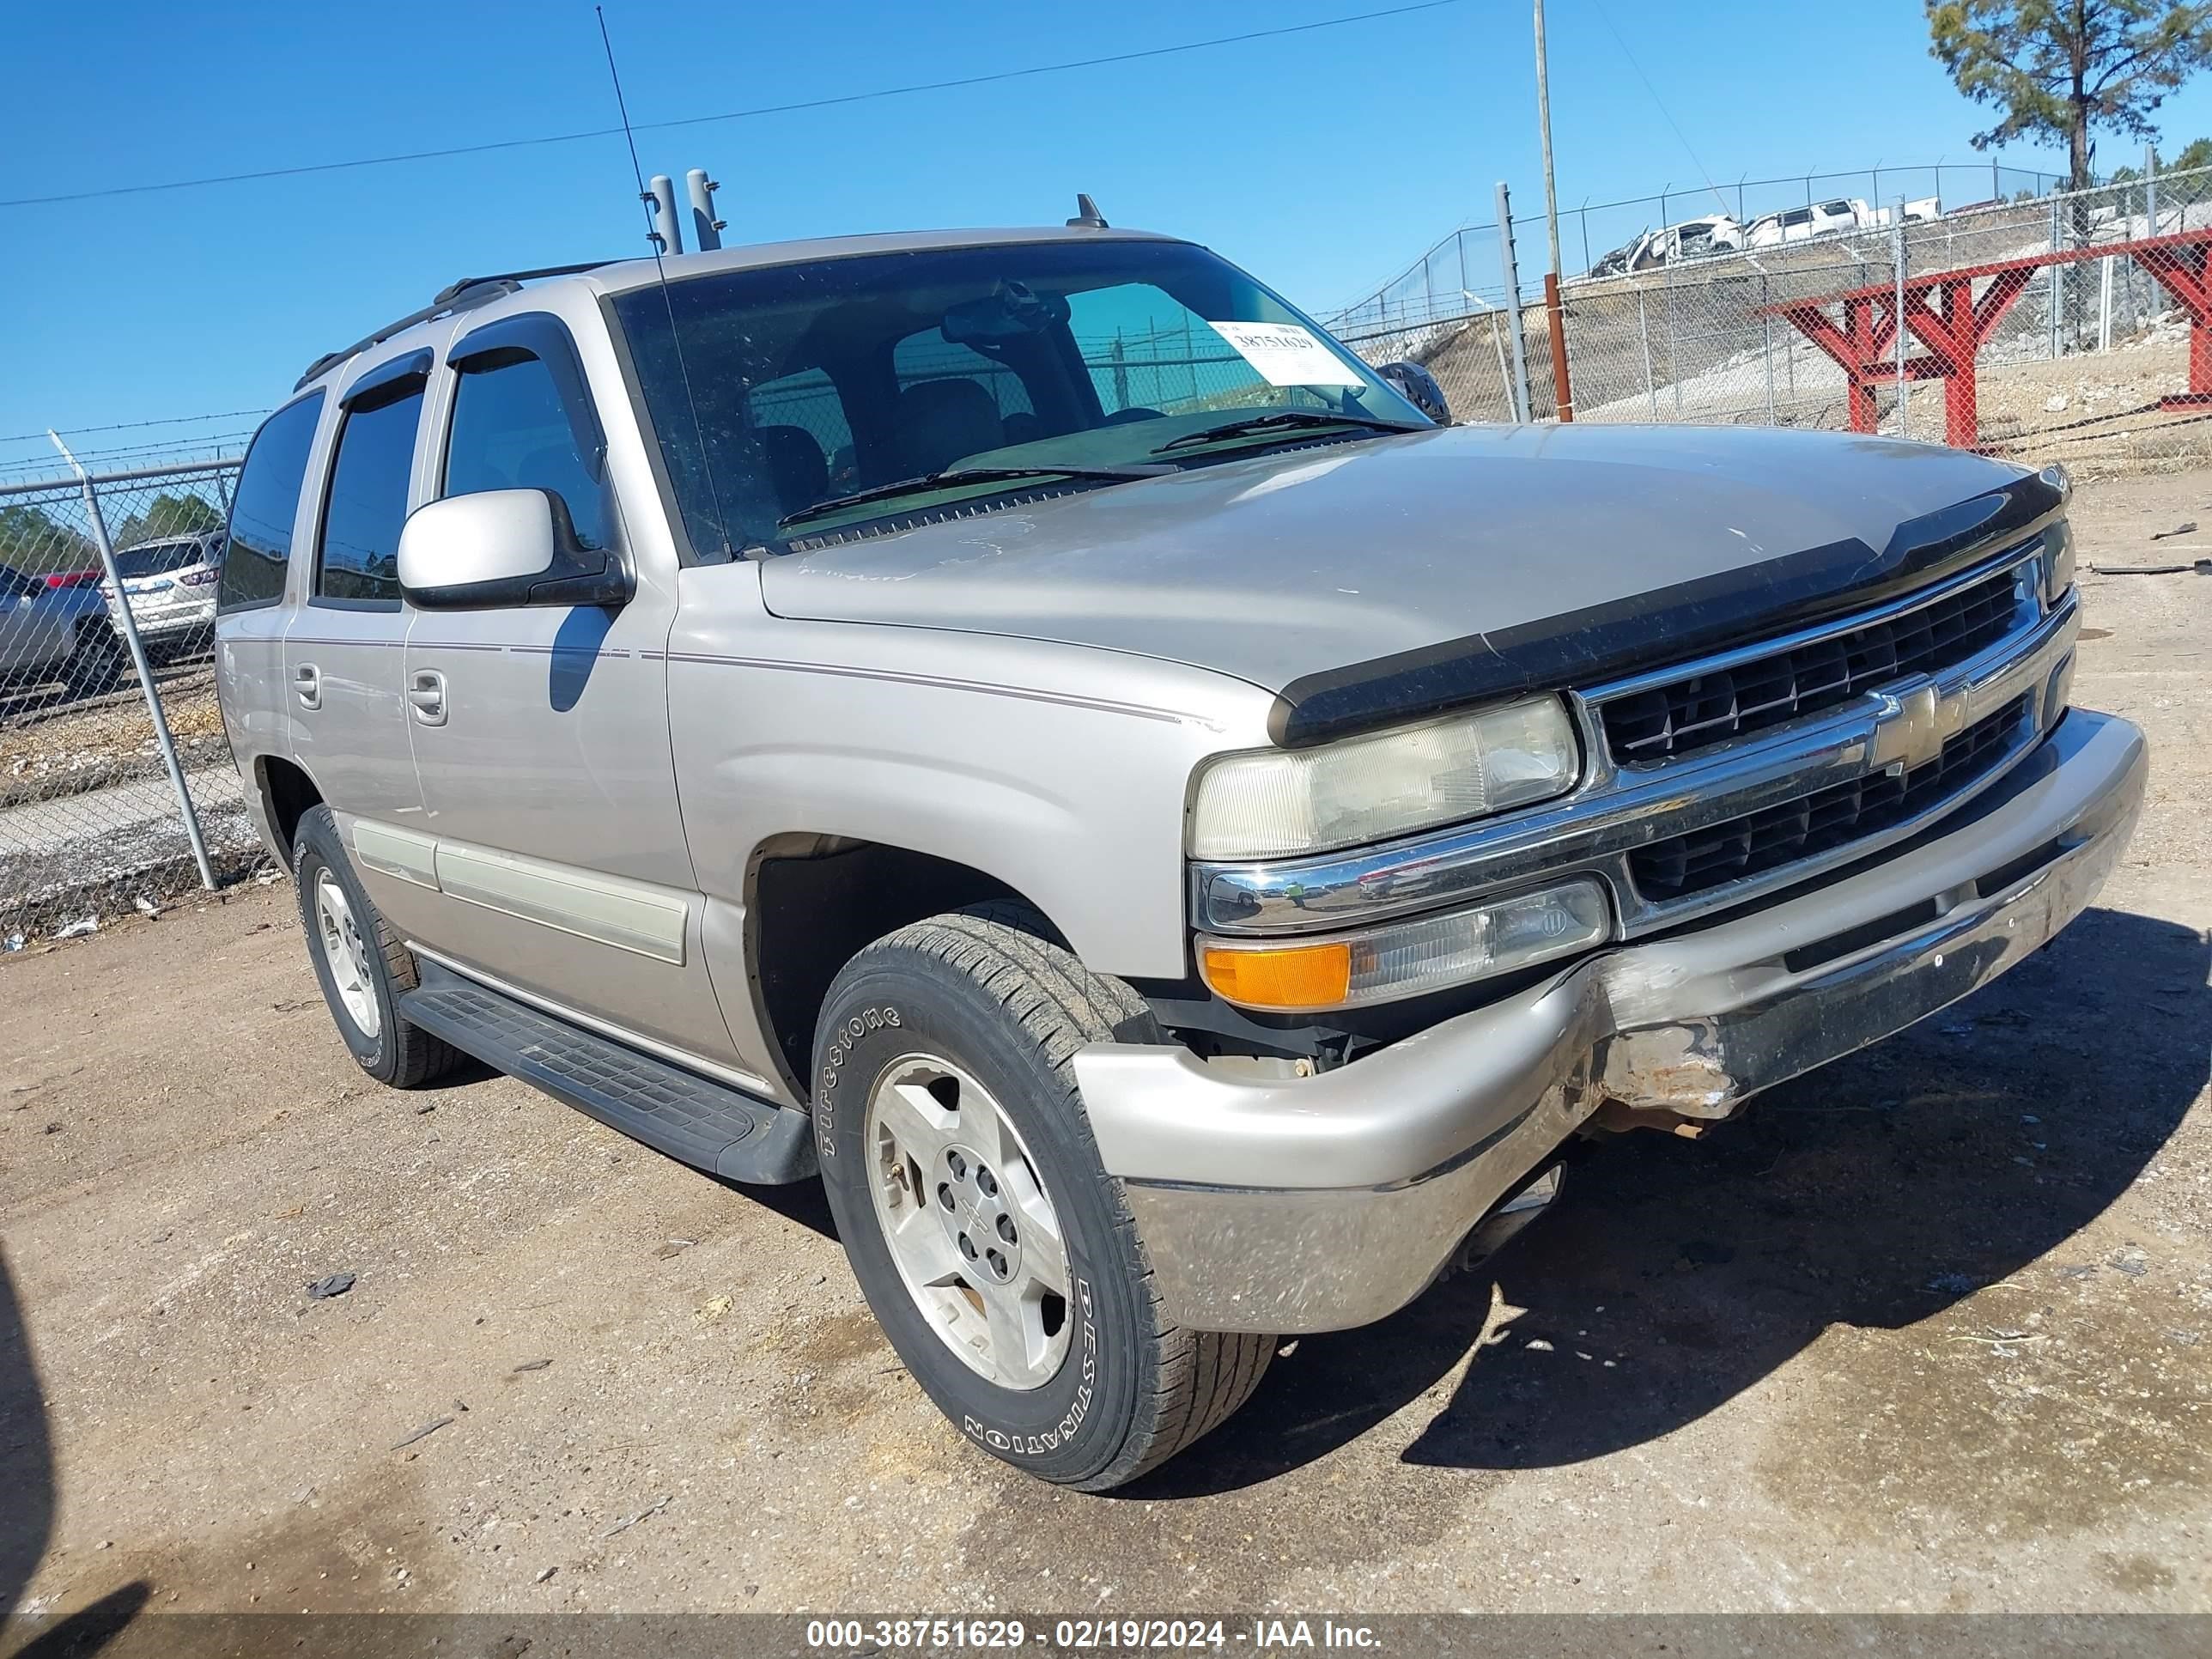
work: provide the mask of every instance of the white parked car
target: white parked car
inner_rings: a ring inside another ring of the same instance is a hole
[[[1751,222],[1744,230],[1742,246],[1756,251],[1855,231],[1889,228],[1894,216],[1893,208],[1874,206],[1859,198],[1839,198],[1767,214]],[[1938,198],[1933,197],[1905,203],[1904,216],[1908,224],[1935,219],[1941,213]]]
[[[1746,228],[1744,246],[1753,249],[1778,246],[1855,230],[1862,227],[1861,204],[1843,198],[1770,213],[1753,221]]]
[[[141,638],[150,659],[168,660],[210,647],[213,641],[216,592],[226,544],[224,532],[216,531],[139,544],[116,552],[116,566]],[[118,635],[123,631],[112,586],[103,581],[100,590]]]

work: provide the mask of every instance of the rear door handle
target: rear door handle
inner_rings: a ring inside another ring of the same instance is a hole
[[[293,676],[295,690],[301,705],[309,710],[319,709],[320,704],[321,684],[319,667],[311,664],[301,664],[295,666]]]
[[[406,696],[419,723],[432,726],[443,726],[447,718],[445,678],[441,672],[423,669],[413,674]]]

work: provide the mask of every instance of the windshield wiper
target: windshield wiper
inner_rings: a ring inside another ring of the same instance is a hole
[[[1177,449],[1232,437],[1277,430],[1327,427],[1347,426],[1380,432],[1401,433],[1419,431],[1426,428],[1362,415],[1327,413],[1313,410],[1287,410],[1221,423],[1182,435],[1154,448],[1151,453],[1161,455]]]
[[[939,488],[969,483],[1013,482],[1040,477],[1122,481],[1156,477],[1178,470],[1166,464],[1143,464],[1124,466],[1051,465],[951,468],[874,487],[811,504],[778,520],[778,529],[784,529],[856,506]]]

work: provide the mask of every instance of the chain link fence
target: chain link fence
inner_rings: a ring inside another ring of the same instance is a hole
[[[0,485],[0,947],[19,950],[26,941],[243,872],[259,859],[216,702],[212,652],[215,600],[235,461],[227,460]]]
[[[1616,261],[1625,265],[1648,238],[1662,242],[1668,228],[1678,228],[1690,252],[1711,241],[1696,227],[1721,216],[1758,234],[1797,236],[1802,228],[1780,222],[1802,210],[1851,208],[1874,214],[1905,199],[1920,211],[1975,212],[2004,203],[2044,198],[2062,182],[2053,174],[1988,163],[1875,167],[1720,184],[1605,203],[1561,204],[1559,226],[1563,272],[1599,273]],[[1423,256],[1367,295],[1324,318],[1339,337],[1412,329],[1504,305],[1504,291],[1498,227],[1477,223],[1455,229],[1432,245]],[[1523,276],[1542,270],[1547,258],[1546,220],[1539,214],[1512,219]],[[1757,228],[1767,218],[1776,222],[1769,231]]]
[[[2189,387],[2189,317],[2151,270],[2164,256],[2099,255],[2099,247],[2212,230],[2212,168],[2123,179],[2089,191],[1984,204],[1926,217],[1894,201],[1844,228],[1798,241],[1666,259],[1644,270],[1567,279],[1561,294],[1575,417],[1580,421],[1699,422],[1844,428],[1851,424],[1851,374],[1797,320],[1811,309],[1847,320],[1844,296],[1856,291],[1887,361],[1899,276],[1940,312],[1943,275],[1968,273],[1981,311],[2000,280],[2005,303],[1972,343],[1949,353],[1978,390],[1977,442],[2071,461],[2136,463],[2202,459],[2212,452],[2212,413],[2173,404]],[[1455,314],[1337,324],[1340,337],[1370,362],[1413,359],[1437,376],[1461,420],[1513,419],[1510,313],[1499,287],[1495,303],[1473,292]],[[1944,349],[1908,336],[1909,378],[1901,396],[1894,369],[1869,391],[1881,431],[1946,440],[1944,386],[1931,380]],[[1522,296],[1530,410],[1539,419],[1556,415],[1547,313],[1540,301]],[[1516,221],[1522,269],[1536,268],[1541,251]]]

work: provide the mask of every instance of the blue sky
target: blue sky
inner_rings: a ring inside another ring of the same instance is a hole
[[[1112,219],[1201,239],[1316,312],[1358,297],[1459,222],[1488,219],[1492,180],[1511,181],[1518,212],[1541,204],[1527,0],[1466,0],[1444,9],[1129,64],[640,135],[646,172],[710,169],[734,240],[936,225],[1057,222],[1087,189]],[[459,274],[641,251],[641,222],[621,139],[605,139],[230,185],[0,210],[0,473],[45,449],[15,434],[273,405],[311,357],[417,306]],[[0,198],[56,193],[606,126],[615,115],[591,5],[574,0],[327,6],[112,3],[20,9],[9,25],[10,103],[0,131]],[[1700,212],[1701,167],[1723,182],[1826,168],[1978,160],[1967,138],[1984,121],[1928,56],[1919,0],[1856,0],[1846,7],[1742,0],[1550,0],[1553,125],[1563,204],[1673,188]],[[1404,0],[1279,0],[1267,7],[1121,0],[1111,7],[1051,7],[1027,0],[814,0],[808,5],[609,0],[608,15],[635,121],[685,117],[1126,51],[1381,9]],[[2212,131],[2212,84],[2196,83],[2169,101],[2162,123],[2168,151]],[[97,451],[250,428],[251,419],[83,437]],[[2057,170],[2057,155],[2018,150],[2006,162]],[[1960,176],[1946,183],[1954,202],[1987,194]],[[2134,145],[2110,144],[2100,166],[2133,158]]]

